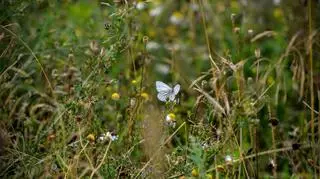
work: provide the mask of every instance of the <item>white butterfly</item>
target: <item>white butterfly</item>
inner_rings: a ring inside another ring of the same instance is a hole
[[[180,85],[178,84],[173,87],[175,88],[172,88],[166,84],[160,81],[156,81],[156,89],[158,92],[157,98],[161,101],[166,102],[167,102],[169,98],[169,101],[174,101],[176,96],[180,90]]]

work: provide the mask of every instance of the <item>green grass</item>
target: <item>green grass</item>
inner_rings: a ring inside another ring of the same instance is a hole
[[[284,1],[280,5],[257,3],[247,5],[234,1],[210,1],[206,0],[176,1],[170,0],[146,2],[116,1],[95,2],[87,1],[40,1],[35,2],[21,1],[15,2],[7,1],[1,3],[0,58],[0,177],[5,178],[212,178],[285,178],[316,177],[320,171],[319,154],[319,88],[318,75],[319,39],[316,9],[319,5],[309,0],[303,10],[307,18],[299,28],[290,22],[301,17],[293,12],[296,4]],[[181,87],[175,102],[162,102],[157,99],[156,80],[173,86],[180,83]]]

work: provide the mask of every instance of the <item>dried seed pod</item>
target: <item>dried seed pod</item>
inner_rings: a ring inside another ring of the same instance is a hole
[[[298,150],[301,146],[301,144],[299,143],[293,143],[292,146],[293,151],[294,150]]]
[[[274,118],[271,118],[269,121],[270,124],[274,127],[276,127],[279,123],[278,119]]]

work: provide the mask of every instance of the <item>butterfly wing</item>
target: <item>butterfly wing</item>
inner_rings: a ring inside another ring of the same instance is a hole
[[[175,100],[175,96],[177,95],[180,90],[180,85],[178,84],[176,85],[175,86],[172,91],[170,91],[169,95],[169,99],[170,101],[174,101]]]
[[[172,101],[176,100],[175,99],[175,97],[174,93],[171,93],[169,96],[169,100]]]
[[[165,93],[158,93],[157,97],[160,101],[165,102],[167,101],[168,95]]]
[[[166,84],[160,81],[156,81],[156,89],[158,92],[157,98],[161,101],[166,102],[168,97],[169,99],[170,97],[171,92],[172,94],[172,88]]]
[[[160,81],[156,81],[156,90],[160,93],[168,93],[172,91],[172,88],[170,87],[166,84]]]
[[[174,95],[177,95],[180,90],[180,85],[178,84],[176,85],[175,86],[173,90]]]

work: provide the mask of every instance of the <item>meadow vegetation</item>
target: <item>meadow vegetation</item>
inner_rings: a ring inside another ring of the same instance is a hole
[[[110,0],[100,1],[68,0],[62,1],[50,0],[22,1],[4,0],[0,4],[0,178],[209,178],[317,178],[320,174],[320,104],[320,60],[320,3],[316,0],[293,1],[289,0],[179,0],[152,0],[147,1],[133,0]],[[171,87],[181,86],[166,102],[159,100],[159,89],[155,81],[161,81]]]

